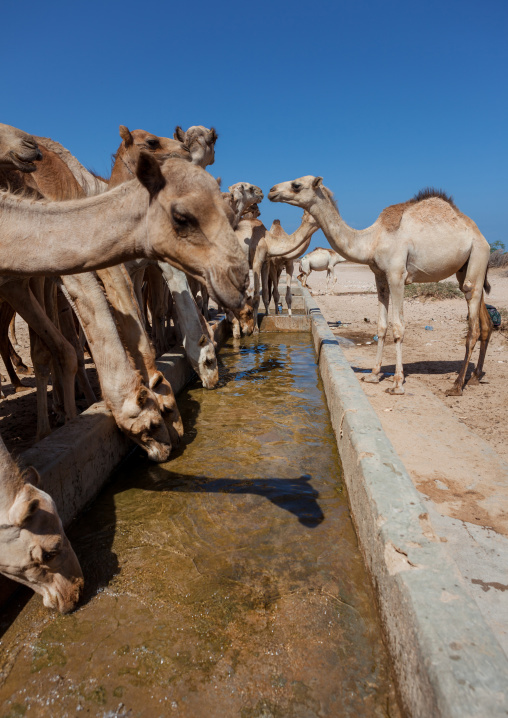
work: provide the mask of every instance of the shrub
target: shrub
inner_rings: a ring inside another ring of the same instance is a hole
[[[462,297],[464,296],[456,284],[450,281],[438,282],[412,284],[406,285],[404,293],[405,297],[409,299],[448,299]]]
[[[498,249],[491,253],[488,266],[494,268],[501,268],[508,267],[508,252],[505,252],[499,249]]]

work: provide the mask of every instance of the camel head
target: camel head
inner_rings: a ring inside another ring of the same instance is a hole
[[[248,263],[226,215],[219,187],[213,177],[202,168],[179,159],[169,159],[161,166],[152,155],[141,153],[135,174],[149,192],[148,227],[149,241],[155,258],[170,263],[205,284],[211,296],[220,304],[233,310],[243,306],[245,292],[248,285]]]
[[[264,197],[262,190],[258,187],[252,184],[245,182],[239,182],[229,187],[229,192],[232,198],[233,205],[233,209],[235,209],[235,203],[239,208],[241,205],[241,215],[248,208],[261,202]]]
[[[240,324],[243,334],[247,336],[251,335],[256,327],[256,321],[254,313],[254,298],[252,292],[250,292],[246,298],[244,306],[242,308],[232,311]]]
[[[172,446],[177,446],[184,432],[181,416],[177,406],[171,386],[161,371],[156,371],[150,379],[149,386],[155,397],[161,414],[168,431]]]
[[[192,357],[188,354],[189,358],[201,380],[204,387],[208,389],[212,389],[217,385],[219,378],[217,359],[214,345],[209,336],[203,333],[198,342],[198,356]]]
[[[180,158],[191,162],[191,154],[188,147],[180,142],[170,138],[160,137],[143,130],[131,130],[121,124],[119,130],[122,141],[117,151],[113,156],[114,163],[109,186],[112,187],[124,181],[134,178],[137,163],[141,152],[150,153],[161,163],[170,158]]]
[[[36,168],[35,162],[42,160],[42,155],[34,138],[26,132],[5,124],[0,123],[0,169],[6,169],[10,170],[15,169],[27,173],[34,172]]]
[[[125,400],[121,405],[112,410],[117,423],[128,437],[145,450],[149,458],[155,462],[165,462],[169,457],[172,446],[170,436],[159,407],[159,402],[153,391],[149,389],[141,383],[141,379],[139,376],[139,384],[135,390],[133,396]]]
[[[322,184],[322,177],[306,176],[287,182],[280,183],[271,188],[268,197],[271,202],[282,202],[301,207],[307,210],[315,203],[317,197],[329,192]]]
[[[208,129],[203,126],[191,126],[185,133],[180,126],[176,126],[173,138],[179,141],[189,148],[192,158],[192,163],[204,168],[214,163],[215,158],[214,153],[214,149],[218,136],[214,128]]]
[[[32,466],[17,477],[15,484],[16,490],[0,504],[0,572],[9,578],[28,586],[43,596],[43,602],[46,607],[66,613],[72,610],[78,602],[84,584],[82,572],[77,558],[65,534],[53,498],[36,486],[40,480],[38,473]]]

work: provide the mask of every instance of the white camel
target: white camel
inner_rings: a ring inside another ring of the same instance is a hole
[[[285,202],[306,209],[316,218],[331,246],[348,260],[368,265],[375,274],[379,302],[377,355],[372,374],[365,376],[365,380],[376,383],[382,375],[381,370],[383,348],[386,335],[389,300],[393,301],[393,331],[396,350],[396,364],[393,388],[386,391],[393,394],[404,394],[403,382],[402,343],[405,326],[403,315],[404,284],[440,281],[455,273],[468,305],[468,329],[464,362],[452,388],[447,391],[447,395],[461,396],[471,355],[477,340],[481,339],[478,363],[469,381],[470,385],[478,384],[483,375],[483,364],[493,326],[483,298],[483,291],[491,290],[486,277],[491,247],[474,222],[462,213],[443,192],[430,189],[421,191],[412,200],[385,208],[373,225],[363,230],[356,230],[348,226],[341,217],[331,192],[322,183],[322,177],[305,176],[295,180],[278,184],[271,188],[268,196],[271,201]]]
[[[327,248],[317,248],[300,259],[299,269],[300,273],[297,278],[302,281],[303,287],[307,287],[307,281],[312,271],[326,271],[327,275],[326,286],[326,292],[329,292],[331,281],[332,287],[337,283],[337,277],[334,271],[334,267],[340,263],[346,261],[345,259],[335,252]]]

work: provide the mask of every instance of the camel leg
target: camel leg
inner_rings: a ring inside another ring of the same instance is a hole
[[[484,375],[483,366],[488,345],[493,329],[493,323],[482,296],[479,315],[480,323],[480,351],[477,365],[472,374],[468,383],[468,386],[473,386],[479,384]]]
[[[293,315],[292,314],[292,294],[291,285],[294,265],[293,261],[288,261],[286,264],[286,302],[289,316]]]
[[[329,294],[330,284],[330,282],[332,278],[332,273],[330,269],[331,268],[327,268],[326,273],[326,294]]]
[[[396,351],[396,363],[393,387],[386,390],[387,393],[399,395],[404,393],[403,383],[404,379],[402,356],[402,344],[404,335],[405,327],[403,311],[404,293],[404,287],[406,272],[402,272],[402,276],[390,277],[388,279],[390,294],[392,300],[393,312],[393,334]]]
[[[368,374],[363,377],[363,381],[370,383],[378,383],[383,376],[381,371],[383,351],[387,332],[388,322],[388,312],[390,295],[388,283],[384,275],[375,274],[376,285],[378,296],[378,340],[376,358],[376,362],[371,374]]]
[[[457,273],[460,287],[464,294],[468,305],[468,329],[464,361],[456,380],[451,388],[445,392],[447,396],[461,396],[471,356],[477,341],[481,333],[480,325],[481,305],[483,297],[483,286],[488,260],[488,254],[482,255],[474,252],[474,248],[467,264],[465,279],[461,282],[463,272]],[[488,324],[484,321],[484,330],[483,351],[480,355],[479,362],[481,372],[490,335],[488,331]],[[477,376],[475,384],[480,380]]]
[[[253,263],[254,292],[253,297],[253,315],[256,320],[259,308],[260,300],[261,274],[263,267],[266,262],[266,252],[256,251]],[[255,327],[253,333],[259,333],[259,330],[257,326],[257,321],[255,321]]]
[[[9,324],[8,334],[9,332],[9,338],[13,346],[17,350],[21,349],[17,340],[15,324],[16,314],[17,313],[13,312],[13,316]]]
[[[10,350],[12,346],[9,339],[8,332],[8,326],[11,320],[12,315],[16,314],[8,302],[2,302],[0,309],[0,353],[4,362],[10,380],[16,392],[20,392],[27,391],[30,387],[23,385],[16,372],[11,361],[11,355]]]
[[[71,343],[74,348],[76,353],[78,366],[76,378],[79,389],[85,398],[86,406],[90,406],[97,401],[97,399],[90,385],[85,368],[84,351],[75,326],[73,311],[63,293],[59,291],[57,297],[57,303],[60,328],[65,338]]]
[[[277,316],[279,310],[278,309],[280,300],[280,296],[278,286],[279,278],[279,274],[276,267],[273,263],[268,263],[269,268],[268,270],[271,286],[271,292],[274,302],[274,312]],[[263,296],[264,302],[265,304],[266,314],[270,313],[269,312],[269,308],[270,296],[268,295],[265,301],[265,296]],[[265,270],[265,267],[262,268]]]
[[[59,367],[63,379],[65,419],[68,420],[76,416],[76,410],[74,398],[74,378],[77,366],[76,355],[73,348],[64,338],[60,332],[50,320],[30,289],[28,280],[15,280],[4,283],[0,288],[1,295],[12,305],[15,310],[27,323],[34,334],[31,340],[32,350],[35,354],[33,362],[37,385],[38,421],[37,439],[50,432],[46,409],[44,417],[44,403],[47,408],[47,382],[49,378],[49,363],[52,359]]]

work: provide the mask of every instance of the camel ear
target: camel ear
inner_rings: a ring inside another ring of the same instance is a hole
[[[202,334],[201,338],[199,340],[198,345],[201,347],[205,347],[208,342],[207,338],[205,334]]]
[[[312,187],[316,189],[318,187],[322,184],[323,178],[321,177],[314,177],[314,178],[312,182]]]
[[[175,129],[173,137],[175,140],[179,140],[181,142],[185,144],[185,133],[181,127],[177,126]]]
[[[149,397],[149,393],[146,387],[142,385],[139,390],[136,399],[136,401],[139,407],[143,408],[145,405]]]
[[[126,147],[128,147],[132,145],[134,141],[132,135],[126,126],[120,125],[119,129],[119,133],[122,139],[125,143]]]
[[[221,177],[217,177],[216,180],[217,183],[220,190],[221,186],[222,179]]]
[[[281,226],[279,225],[281,224],[280,219],[274,219],[273,222],[273,224]]]
[[[22,473],[21,478],[25,484],[30,484],[36,487],[40,485],[41,481],[40,476],[36,469],[32,466],[27,467]]]
[[[207,144],[215,144],[218,138],[218,135],[215,129],[215,128],[212,127],[209,132],[208,135],[207,140]]]
[[[30,484],[26,484],[18,493],[14,502],[9,511],[8,517],[10,525],[21,527],[32,517],[39,507],[39,499],[34,496],[33,493],[34,487]]]
[[[136,169],[136,175],[138,179],[148,191],[152,200],[164,187],[166,182],[157,159],[151,154],[141,152],[138,161]]]

